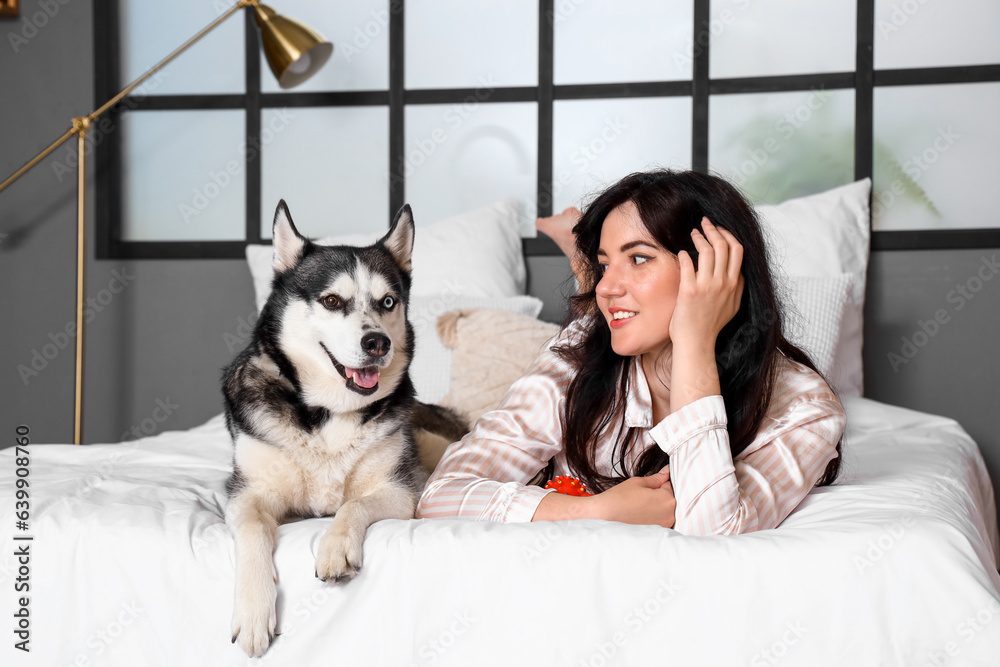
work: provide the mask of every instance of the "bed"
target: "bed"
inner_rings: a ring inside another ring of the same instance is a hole
[[[222,518],[232,449],[221,415],[190,431],[175,431],[125,444],[31,447],[31,530],[14,531],[14,450],[1,451],[4,551],[0,561],[2,616],[9,620],[17,610],[13,586],[18,566],[11,544],[30,544],[30,655],[15,649],[11,633],[2,647],[6,665],[390,665],[631,664],[662,655],[664,665],[997,665],[1000,658],[1000,577],[997,573],[998,540],[992,488],[976,445],[955,421],[859,398],[846,398],[849,427],[844,446],[844,475],[839,484],[814,491],[778,529],[733,537],[687,537],[667,529],[591,521],[505,525],[455,520],[383,521],[369,529],[363,572],[347,585],[329,586],[312,576],[317,545],[331,519],[309,519],[282,526],[275,558],[279,577],[279,637],[261,660],[251,660],[228,640],[234,580],[233,539]],[[34,540],[14,543],[12,532]]]
[[[278,629],[281,634],[263,657],[253,661],[229,641],[234,577],[233,539],[223,520],[232,448],[221,414],[199,427],[131,441],[83,447],[52,445],[0,450],[3,550],[0,560],[0,610],[12,629],[2,647],[3,665],[459,665],[543,664],[596,667],[615,664],[738,665],[1000,665],[1000,546],[992,486],[976,443],[951,419],[880,403],[860,396],[860,344],[854,359],[851,336],[860,335],[859,280],[862,294],[867,254],[866,226],[858,228],[870,183],[860,182],[813,201],[761,213],[788,216],[802,233],[809,208],[822,212],[824,232],[804,232],[806,251],[784,242],[784,265],[799,257],[814,273],[789,282],[785,293],[798,317],[798,337],[841,391],[848,418],[839,483],[813,491],[777,529],[730,537],[691,537],[660,527],[585,521],[508,525],[455,520],[387,520],[371,526],[365,544],[365,564],[360,576],[345,585],[325,585],[312,575],[317,546],[331,519],[309,519],[281,525],[275,559],[278,575]],[[510,288],[481,265],[460,284],[424,282],[411,310],[425,348],[417,368],[421,398],[453,403],[470,392],[454,390],[474,363],[458,339],[482,335],[441,313],[508,312],[512,318],[533,318],[540,304],[518,292],[523,276],[513,269]],[[30,496],[26,530],[18,529],[15,502],[26,478]],[[434,335],[450,320],[453,337]],[[848,224],[829,223],[844,210]]]

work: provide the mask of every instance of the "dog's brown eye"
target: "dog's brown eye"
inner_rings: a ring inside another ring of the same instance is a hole
[[[325,307],[329,309],[333,309],[340,305],[340,299],[335,295],[330,295],[323,298],[322,302]]]

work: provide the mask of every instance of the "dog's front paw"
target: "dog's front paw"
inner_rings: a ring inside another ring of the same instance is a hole
[[[318,578],[324,581],[332,581],[336,582],[349,580],[356,576],[363,564],[363,552],[364,532],[358,535],[342,530],[334,523],[321,540],[317,556],[315,573]]]
[[[251,657],[259,657],[265,652],[273,640],[276,626],[276,587],[271,579],[256,586],[240,586],[237,591],[232,623],[232,642],[239,640],[241,648]]]

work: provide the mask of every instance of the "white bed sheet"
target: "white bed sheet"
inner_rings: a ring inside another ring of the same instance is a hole
[[[363,573],[346,585],[325,585],[313,577],[316,546],[330,519],[311,519],[281,526],[276,558],[279,580],[279,637],[261,660],[251,660],[229,641],[234,574],[233,540],[223,520],[224,482],[230,470],[231,446],[220,415],[199,428],[111,446],[31,446],[31,518],[28,532],[15,531],[13,448],[0,452],[3,552],[0,558],[0,612],[10,628],[18,597],[14,534],[30,536],[30,654],[14,649],[17,636],[7,631],[0,654],[3,665],[392,665],[705,665],[1000,665],[1000,577],[997,573],[998,536],[992,489],[978,448],[955,421],[859,398],[847,398],[848,425],[842,479],[836,486],[815,490],[778,529],[734,537],[688,537],[666,529],[593,521],[508,525],[446,520],[384,521],[368,530]]]

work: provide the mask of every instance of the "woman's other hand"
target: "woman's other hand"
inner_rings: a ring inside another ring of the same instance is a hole
[[[702,226],[705,231],[704,235],[696,229],[692,230],[692,237],[698,252],[698,267],[696,272],[692,258],[683,249],[678,255],[681,276],[676,305],[669,327],[669,333],[676,349],[678,344],[709,344],[713,346],[720,331],[738,313],[744,286],[744,279],[741,272],[743,253],[743,247],[729,231],[714,225],[707,218],[703,218]]]
[[[639,525],[657,525],[669,528],[674,527],[676,503],[669,477],[669,466],[665,466],[660,472],[646,477],[632,477],[607,490],[588,499],[594,503],[597,518]]]

